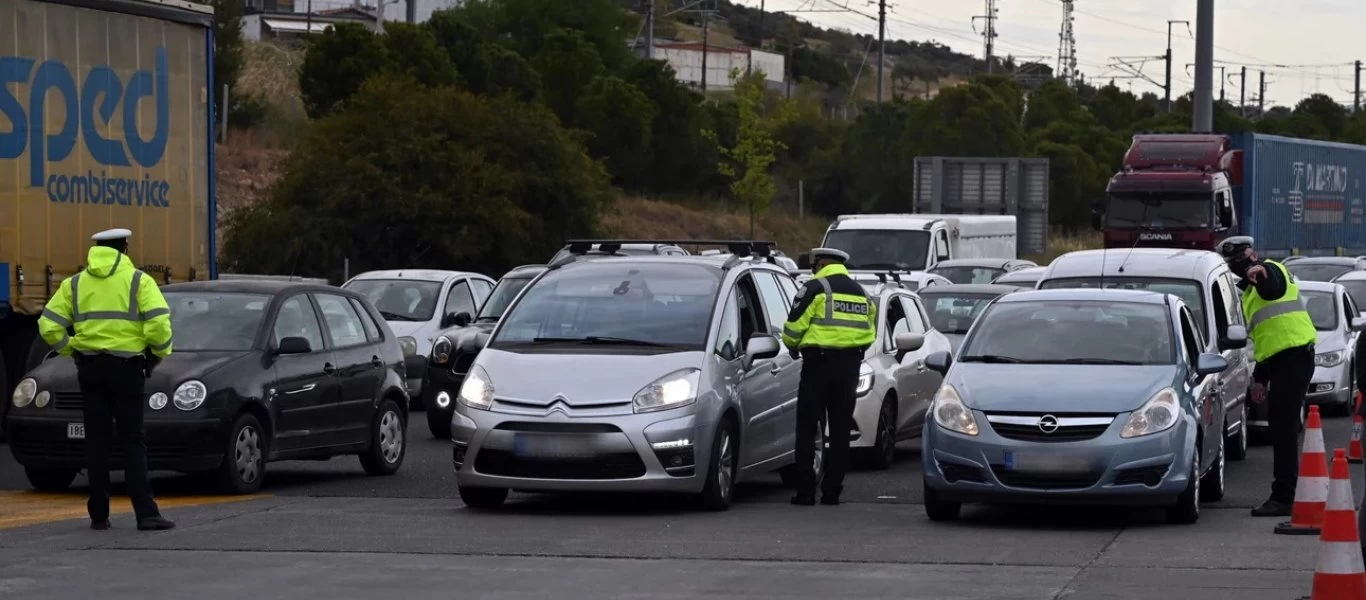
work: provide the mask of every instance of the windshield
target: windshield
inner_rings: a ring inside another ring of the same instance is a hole
[[[1328,282],[1343,274],[1353,270],[1353,266],[1328,264],[1305,264],[1301,261],[1296,261],[1284,266],[1298,279],[1309,281],[1319,281]]]
[[[549,272],[524,292],[521,300],[504,316],[491,347],[518,344],[581,343],[587,344],[608,343],[700,349],[705,345],[721,275],[719,270],[691,264],[644,264],[634,261],[605,260],[581,263]]]
[[[845,229],[829,231],[823,243],[824,247],[839,249],[849,254],[850,258],[846,265],[851,270],[872,269],[910,271],[923,270],[926,265],[931,236],[927,231]]]
[[[515,297],[533,278],[529,277],[523,277],[513,278],[505,277],[499,281],[482,307],[476,321],[497,321],[501,316]]]
[[[921,294],[927,307],[932,325],[937,331],[948,334],[966,334],[975,320],[991,301],[1000,296],[995,294],[957,294],[941,293],[929,294]]]
[[[1109,301],[1028,301],[995,303],[981,315],[979,324],[960,351],[960,362],[979,362],[1051,364],[1103,364],[1166,365],[1175,364],[1175,349],[1168,310],[1165,305]]]
[[[174,332],[174,351],[220,351],[243,352],[251,350],[258,330],[270,300],[270,296],[257,294],[192,292],[166,292],[164,296],[171,311],[171,325]]]
[[[382,317],[389,322],[422,322],[430,320],[435,313],[442,283],[434,281],[403,279],[363,279],[350,282],[343,287],[365,296],[380,312]]]
[[[1214,197],[1212,193],[1115,193],[1110,195],[1106,215],[1107,225],[1113,227],[1142,227],[1158,229],[1169,228],[1209,228]]]
[[[1191,280],[1135,277],[1090,277],[1046,280],[1040,285],[1038,289],[1080,288],[1100,288],[1103,279],[1105,289],[1141,290],[1176,295],[1186,304],[1203,335],[1208,339],[1208,330],[1205,314],[1206,309],[1203,290],[1199,283]]]
[[[1339,308],[1334,293],[1328,292],[1303,291],[1306,306],[1315,327],[1319,331],[1333,331],[1337,329]]]
[[[984,284],[989,283],[1006,272],[1004,268],[986,267],[974,267],[963,266],[959,267],[941,267],[930,270],[930,272],[944,277],[956,284]]]
[[[1366,280],[1352,280],[1348,281],[1338,281],[1338,283],[1344,287],[1352,298],[1358,308],[1366,307]]]

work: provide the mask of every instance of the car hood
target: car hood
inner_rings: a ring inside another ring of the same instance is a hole
[[[693,351],[646,355],[565,353],[514,353],[494,348],[482,350],[476,362],[477,366],[482,367],[491,379],[496,397],[534,406],[548,406],[558,398],[575,407],[628,403],[638,391],[661,377],[680,369],[701,367],[705,356],[701,351]]]
[[[158,391],[173,392],[175,386],[192,379],[204,379],[214,372],[236,361],[248,359],[254,353],[246,352],[199,352],[173,351],[153,372],[152,377],[147,380],[145,387],[147,393]],[[36,368],[29,375],[37,381],[41,389],[47,389],[57,392],[79,392],[76,367],[73,359],[68,357],[58,357],[47,361]]]
[[[947,382],[953,385],[967,406],[987,412],[1050,412],[1117,413],[1135,410],[1163,388],[1172,385],[1176,377],[1176,367],[1171,365],[1143,366],[1081,365],[1034,365],[967,363],[953,364]]]
[[[1319,353],[1334,351],[1343,351],[1347,345],[1346,337],[1341,331],[1334,331],[1318,331],[1315,346],[1315,351]]]

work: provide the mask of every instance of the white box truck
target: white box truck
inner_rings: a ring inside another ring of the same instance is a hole
[[[1017,222],[1015,216],[1003,215],[887,214],[840,215],[828,228],[821,246],[839,249],[849,253],[848,269],[904,272],[929,270],[944,260],[966,258],[1017,258]],[[809,269],[809,256],[803,254],[799,262],[802,269]]]

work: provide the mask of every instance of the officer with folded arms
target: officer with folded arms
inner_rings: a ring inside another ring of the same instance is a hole
[[[151,491],[144,434],[143,405],[145,377],[173,350],[170,310],[153,277],[137,269],[126,254],[131,230],[113,229],[93,235],[96,245],[89,250],[86,269],[63,281],[47,305],[38,323],[41,336],[60,355],[74,357],[83,403],[90,496],[87,504],[92,529],[109,530],[109,456],[113,427],[116,423],[124,451],[125,479],[140,531],[173,529],[174,523],[162,517]]]
[[[837,249],[815,248],[810,254],[814,269],[812,278],[799,289],[783,331],[783,341],[793,356],[803,359],[798,399],[796,444],[797,494],[790,502],[797,505],[814,505],[816,484],[814,466],[815,441],[822,412],[828,418],[829,448],[824,457],[821,504],[838,505],[848,460],[852,414],[855,407],[859,371],[866,351],[876,340],[876,308],[861,286],[850,277],[844,265],[850,255]]]
[[[1238,286],[1242,292],[1242,309],[1247,320],[1256,363],[1251,401],[1256,404],[1267,403],[1273,450],[1273,480],[1271,497],[1262,505],[1252,510],[1252,516],[1290,516],[1292,511],[1298,475],[1299,448],[1298,443],[1307,390],[1315,370],[1314,358],[1317,333],[1294,278],[1280,262],[1260,259],[1253,249],[1253,237],[1235,236],[1220,242],[1216,248],[1235,275],[1241,278]]]

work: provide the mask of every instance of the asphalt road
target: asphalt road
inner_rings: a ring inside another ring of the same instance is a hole
[[[410,425],[409,453],[401,472],[391,477],[366,477],[355,458],[270,465],[263,496],[244,500],[200,497],[193,478],[171,474],[154,478],[156,492],[180,527],[167,533],[134,532],[131,514],[117,514],[111,532],[88,530],[80,491],[52,498],[20,491],[0,491],[0,598],[143,598],[178,589],[204,600],[252,597],[325,598],[393,597],[416,598],[734,598],[1231,599],[1294,598],[1309,593],[1318,539],[1271,534],[1276,519],[1254,519],[1247,512],[1269,493],[1270,448],[1254,447],[1247,461],[1227,465],[1228,493],[1223,502],[1206,504],[1200,522],[1191,526],[1166,525],[1161,510],[967,507],[960,523],[931,523],[922,511],[918,454],[909,443],[893,470],[851,472],[841,507],[793,507],[776,476],[741,487],[734,508],[724,513],[695,513],[686,500],[670,497],[517,495],[500,511],[485,512],[464,508],[455,490],[447,442],[431,439],[419,418]],[[6,447],[0,446],[0,490],[27,490],[27,485]],[[1346,447],[1351,421],[1339,417],[1324,424],[1328,447]],[[38,505],[32,524],[5,528],[5,515]],[[1364,472],[1352,468],[1359,500]]]

